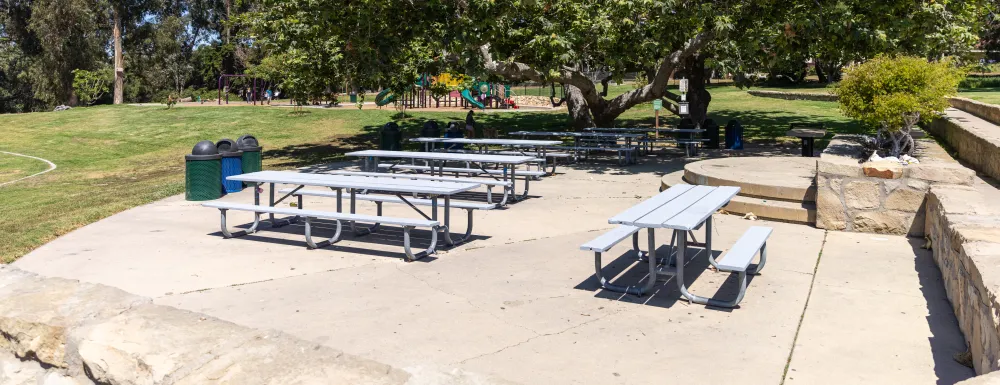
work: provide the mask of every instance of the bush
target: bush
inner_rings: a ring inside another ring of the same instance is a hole
[[[948,107],[950,103],[944,98],[957,94],[957,86],[964,76],[961,70],[957,69],[950,60],[931,63],[920,57],[891,56],[881,55],[864,63],[847,68],[844,78],[839,84],[836,90],[842,112],[849,117],[859,120],[869,127],[885,127],[891,131],[900,129],[905,123],[905,115],[919,114],[921,120],[928,121]]]
[[[979,88],[1000,87],[1000,76],[969,76],[962,80],[959,84],[959,88],[972,89]]]
[[[74,77],[72,86],[81,103],[88,105],[92,105],[96,102],[103,96],[110,91],[110,87],[113,80],[113,75],[110,68],[98,69],[100,70],[91,71],[76,69],[72,71]]]

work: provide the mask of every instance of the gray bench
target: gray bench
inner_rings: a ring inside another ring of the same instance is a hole
[[[261,213],[293,216],[303,219],[305,228],[304,233],[306,241],[308,247],[313,249],[339,242],[342,228],[341,221],[369,223],[373,223],[377,226],[382,223],[402,226],[404,235],[404,251],[408,261],[413,261],[422,258],[435,252],[438,231],[441,226],[438,221],[406,218],[399,218],[309,210],[298,208],[274,207],[262,205],[216,202],[205,202],[201,206],[219,209],[221,214],[221,227],[223,235],[226,239],[241,236],[256,232],[260,222]],[[249,229],[236,232],[230,232],[226,223],[228,210],[247,211],[256,213],[253,224]],[[312,219],[326,219],[335,220],[337,226],[335,234],[330,239],[317,243],[313,241],[311,227]],[[417,227],[426,227],[431,229],[432,236],[429,247],[425,250],[416,254],[412,253],[410,246],[410,231]]]
[[[635,295],[642,295],[640,287],[634,286],[623,286],[611,284],[602,272],[602,253],[606,252],[626,238],[632,236],[633,250],[641,257],[645,254],[639,249],[638,240],[638,235],[639,227],[624,225],[619,226],[582,245],[580,248],[585,251],[593,251],[595,254],[595,263],[596,277],[603,288]]]
[[[366,172],[340,171],[331,171],[326,174],[388,178],[395,178],[419,180],[427,180],[449,182],[465,182],[478,183],[486,186],[487,192],[487,202],[493,205],[492,192],[492,187],[497,186],[503,187],[504,191],[503,197],[499,205],[505,205],[507,201],[510,190],[513,184],[508,181],[502,181],[491,179],[479,179],[436,176],[412,174],[388,173]]]
[[[421,199],[413,198],[404,200],[398,197],[394,196],[375,194],[357,194],[354,199],[358,200],[369,201],[376,203],[376,211],[379,218],[382,214],[382,203],[393,203],[432,207],[434,206],[434,202],[429,199]],[[452,241],[448,233],[446,241],[450,244],[461,243],[468,239],[471,235],[473,226],[473,210],[491,210],[497,207],[495,204],[489,204],[470,202],[454,201],[450,201],[448,205],[452,208],[463,209],[467,210],[467,228],[462,238],[457,241]],[[304,190],[284,189],[278,193],[289,193],[295,196],[308,196],[332,198],[337,198],[338,194],[334,191],[316,190]],[[378,224],[367,231],[372,232],[377,230]]]
[[[631,146],[551,146],[545,148],[554,150],[571,151],[574,155],[574,160],[579,160],[581,151],[585,156],[592,151],[596,151],[617,152],[619,164],[631,164],[636,162],[637,147]]]
[[[738,295],[734,300],[720,304],[721,306],[734,307],[743,299],[747,286],[747,274],[759,274],[766,262],[766,241],[773,231],[771,227],[754,226],[747,230],[717,263],[718,270],[724,272],[737,273],[740,287]],[[751,269],[749,267],[754,257],[759,253],[760,257],[759,263]]]

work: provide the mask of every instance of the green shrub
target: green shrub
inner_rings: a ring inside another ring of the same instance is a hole
[[[996,87],[1000,87],[1000,76],[969,76],[964,79],[959,83],[959,87],[965,89],[985,88]]]
[[[881,55],[869,61],[847,68],[844,78],[838,85],[836,92],[839,97],[840,108],[844,114],[874,128],[883,127],[890,132],[899,130],[906,124],[904,116],[918,114],[921,120],[928,121],[950,106],[945,97],[957,94],[957,86],[965,75],[949,60],[931,63],[920,57],[893,56]]]
[[[81,103],[88,105],[94,104],[103,96],[110,91],[110,87],[113,80],[113,75],[109,67],[92,71],[77,69],[72,71],[74,77],[72,85],[75,92]]]

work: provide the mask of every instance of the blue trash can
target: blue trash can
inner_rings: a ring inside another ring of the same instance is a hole
[[[243,187],[242,181],[231,181],[226,178],[242,174],[242,151],[238,149],[237,143],[230,139],[221,139],[216,145],[221,156],[221,165],[222,171],[221,175],[223,188],[226,193],[233,193],[240,192]]]
[[[725,129],[725,149],[736,150],[741,150],[744,148],[743,139],[743,128],[739,121],[735,119],[729,121]]]
[[[460,125],[462,122],[451,122],[448,127],[448,128],[444,134],[444,138],[457,138],[459,139],[464,138],[464,133]],[[452,143],[444,146],[445,150],[464,150],[464,144],[456,144]]]

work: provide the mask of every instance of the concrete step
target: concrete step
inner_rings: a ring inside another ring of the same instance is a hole
[[[770,200],[779,200],[791,202],[815,202],[816,191],[815,186],[816,158],[794,157],[733,157],[706,160],[685,164],[684,179],[692,184],[712,186],[736,186],[741,188],[740,195]]]
[[[752,212],[756,217],[773,220],[814,225],[816,220],[816,207],[814,202],[793,202],[742,196],[736,196],[723,209],[731,213],[744,214]],[[680,184],[691,184],[684,180],[685,171],[676,171],[661,178],[661,190]]]

